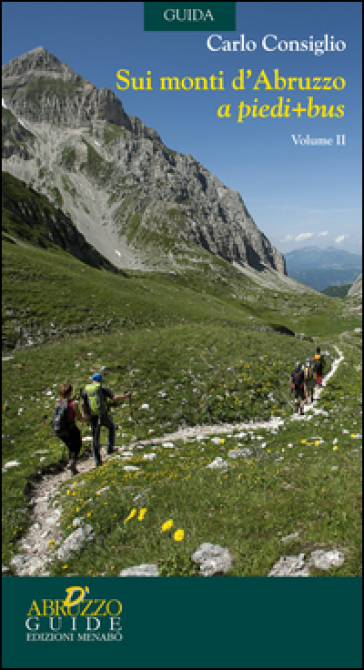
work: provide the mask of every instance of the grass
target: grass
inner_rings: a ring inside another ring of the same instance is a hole
[[[77,392],[101,366],[107,366],[105,381],[115,393],[132,389],[132,418],[128,402],[111,410],[117,429],[116,445],[128,447],[135,438],[147,442],[126,461],[113,456],[100,468],[65,481],[53,503],[62,505],[62,529],[66,538],[72,531],[74,518],[82,516],[93,527],[95,539],[65,563],[54,558],[50,574],[118,575],[121,569],[142,563],[156,562],[162,575],[192,575],[197,571],[189,556],[205,541],[228,547],[234,558],[230,575],[266,575],[282,554],[309,553],[316,548],[339,548],[345,555],[344,565],[324,573],[331,575],[361,575],[361,394],[361,337],[352,331],[361,324],[360,317],[348,313],[345,301],[316,294],[301,295],[264,290],[217,258],[183,274],[132,272],[128,277],[91,268],[64,253],[61,262],[53,250],[29,249],[3,242],[3,326],[14,331],[21,326],[35,337],[36,346],[24,348],[15,334],[18,347],[3,364],[3,464],[16,459],[21,465],[3,471],[3,565],[7,565],[31,522],[29,500],[31,483],[40,471],[57,471],[62,465],[62,443],[51,435],[50,420],[60,384],[70,381]],[[301,423],[291,421],[292,401],[288,391],[288,378],[296,360],[312,354],[317,343],[332,355],[327,357],[329,370],[337,343],[346,358],[320,398],[319,407],[323,413]],[[285,421],[276,431],[246,429],[244,436],[236,430],[201,439],[174,441],[172,448],[152,441],[183,426],[232,424],[278,416]],[[218,455],[230,463],[225,471],[205,469]],[[247,448],[252,453],[232,459],[228,452]],[[145,504],[137,506],[132,500],[138,492],[145,491]],[[290,330],[315,338],[314,343],[291,336]],[[298,531],[297,537],[282,543],[282,538]],[[173,538],[178,529],[185,531],[183,539]],[[124,469],[125,463],[141,469],[129,472]],[[161,530],[167,520],[173,520],[172,528]],[[106,445],[106,431],[102,431],[101,444]],[[281,333],[271,325],[284,327]],[[83,427],[83,436],[91,434]]]
[[[3,222],[2,231],[23,241],[37,246],[50,247],[59,250],[59,246],[53,243],[49,236],[50,227],[46,223],[57,219],[64,222],[64,215],[51,204],[46,196],[37,193],[22,181],[15,178],[7,172],[2,172],[2,216]],[[61,195],[58,189],[53,189],[52,195],[57,202],[61,202]],[[64,238],[64,234],[59,231],[59,235]]]
[[[347,284],[343,286],[330,286],[322,290],[321,292],[326,295],[333,297],[337,297],[344,298],[346,297],[348,292],[352,285],[353,284]]]
[[[22,244],[30,245],[34,247],[30,256],[28,252],[21,251],[25,259],[18,258],[17,251],[8,246],[10,254],[15,254],[12,266],[16,275],[20,272],[20,292],[26,296],[22,282],[28,273],[18,265],[24,263],[24,267],[34,268],[29,273],[29,278],[35,275],[41,276],[37,263],[39,247],[45,248],[58,255],[57,264],[60,255],[65,254],[65,259],[74,258],[65,252],[72,248],[74,254],[87,260],[91,265],[104,267],[111,271],[117,272],[116,268],[84,240],[82,245],[80,236],[76,237],[76,229],[62,211],[55,206],[61,207],[63,201],[60,191],[55,187],[47,187],[55,205],[50,202],[47,196],[35,192],[32,188],[8,173],[2,172],[2,234],[5,239],[16,239]],[[7,282],[10,276],[14,280],[13,270],[9,267],[3,269]],[[4,261],[6,267],[9,257],[5,250]],[[39,256],[40,267],[42,267],[44,256]],[[50,265],[46,263],[44,270],[46,275]],[[69,178],[63,176],[65,187]],[[75,188],[71,194],[75,197]]]

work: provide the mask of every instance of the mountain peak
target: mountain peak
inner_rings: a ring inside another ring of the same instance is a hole
[[[19,65],[27,63],[29,69],[43,66],[47,63],[62,65],[61,61],[44,47],[43,46],[39,46],[31,50],[12,60],[2,68],[4,77],[9,71],[13,71]]]
[[[97,89],[95,85],[84,79],[42,46],[38,46],[2,67],[2,90],[3,104],[16,116],[30,122],[45,122],[64,127],[78,127],[88,125],[93,121],[102,120],[132,131],[138,136],[148,137],[161,142],[157,132],[147,127],[136,117],[130,117],[125,113],[122,103],[112,90],[107,88]]]
[[[50,79],[59,78],[59,79],[71,81],[77,77],[71,69],[43,47],[39,46],[12,60],[2,67],[2,77],[3,81],[2,85],[6,102],[8,103],[7,90],[11,98],[19,87],[26,87],[30,82],[43,77]]]
[[[38,46],[40,47],[36,47],[25,54],[22,55],[25,56],[32,54],[44,52],[46,53],[50,53],[42,46]]]
[[[159,242],[159,251],[168,249],[166,264],[176,263],[170,248],[177,249],[176,258],[186,256],[186,249],[202,247],[227,261],[248,265],[260,270],[270,267],[286,275],[284,258],[259,230],[247,211],[240,195],[229,189],[191,157],[167,150],[156,130],[147,127],[139,118],[126,115],[121,101],[110,88],[98,88],[84,79],[43,47],[37,47],[3,67],[2,93],[5,104],[16,119],[14,123],[4,114],[4,158],[9,171],[19,178],[31,174],[36,189],[55,194],[53,198],[62,204],[73,217],[79,231],[113,263],[121,245],[125,243],[124,257],[132,257],[131,266],[141,267],[145,259],[154,264],[154,244],[146,245],[150,229]],[[24,148],[24,127],[38,137],[36,141]],[[90,209],[90,190],[96,200]],[[14,170],[13,153],[20,159]],[[131,241],[139,251],[130,250]],[[38,131],[38,124],[42,124],[41,137]],[[18,143],[20,131],[23,144]]]

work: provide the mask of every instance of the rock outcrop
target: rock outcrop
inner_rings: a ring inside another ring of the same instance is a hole
[[[138,118],[127,115],[119,98],[109,88],[99,90],[43,48],[39,47],[3,66],[3,104],[7,109],[7,118],[3,133],[5,148],[3,152],[3,169],[31,184],[37,191],[50,193],[55,188],[61,193],[65,210],[89,242],[118,267],[153,269],[157,267],[182,267],[206,257],[206,251],[232,263],[249,266],[259,270],[271,268],[286,276],[285,260],[258,228],[247,210],[239,193],[228,188],[189,154],[183,155],[167,148],[156,131],[148,127]]]
[[[357,278],[353,285],[350,288],[347,294],[347,296],[352,298],[355,297],[362,297],[362,274],[360,274]]]

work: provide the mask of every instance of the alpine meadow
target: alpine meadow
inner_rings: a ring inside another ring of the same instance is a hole
[[[361,575],[362,518],[362,302],[361,277],[344,298],[325,296],[287,276],[284,257],[258,229],[239,194],[227,188],[198,161],[166,147],[157,132],[124,111],[121,102],[109,89],[98,90],[40,46],[3,67],[3,281],[2,488],[3,575],[68,575],[115,576],[133,574],[176,576]],[[51,419],[61,385],[71,383],[76,400],[97,371],[115,395],[131,391],[131,397],[109,409],[117,429],[114,454],[106,456],[107,430],[101,427],[102,468],[93,467],[91,429],[79,423],[83,443],[76,476],[69,472],[66,445],[52,434]],[[318,346],[325,356],[323,387],[315,389],[314,403],[304,404],[304,416],[295,413],[289,380],[296,363],[314,355]]]

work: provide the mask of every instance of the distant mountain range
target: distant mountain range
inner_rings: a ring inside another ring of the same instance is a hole
[[[338,249],[334,247],[328,247],[324,249],[313,246],[307,246],[300,249],[294,250],[285,255],[287,273],[289,277],[318,291],[322,291],[328,287],[349,285],[353,284],[362,271],[362,256]]]

